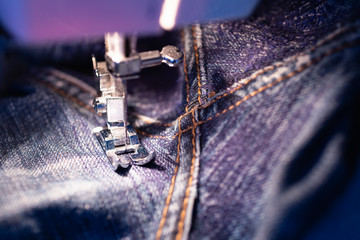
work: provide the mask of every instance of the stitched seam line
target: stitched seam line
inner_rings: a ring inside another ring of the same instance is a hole
[[[168,210],[171,200],[174,189],[176,177],[177,175],[179,164],[178,165],[180,156],[179,151],[180,153],[180,148],[181,134],[179,134],[178,137],[177,153],[177,157],[176,162],[177,164],[175,168],[174,173],[171,180],[171,184],[169,190],[169,192],[166,199],[165,206],[163,210],[162,218],[161,218],[158,229],[156,235],[156,239],[158,240],[161,238],[162,232],[165,222]]]
[[[254,80],[261,75],[273,70],[278,67],[280,67],[284,65],[290,61],[292,61],[298,57],[308,54],[307,51],[306,53],[298,54],[290,58],[285,62],[278,63],[270,66],[265,67],[263,70],[261,70],[256,74],[252,76],[245,82],[223,94],[215,98],[205,105],[196,107],[188,111],[188,105],[186,108],[186,112],[182,115],[184,116],[192,112],[192,110],[197,109],[203,109],[209,106],[215,102],[233,93],[238,90],[242,87],[248,84],[253,80]],[[325,39],[318,44],[309,49],[309,53],[311,53],[328,42],[342,35],[347,33],[358,29],[360,27],[357,25],[345,29],[334,34],[326,39]],[[165,124],[160,123],[156,123],[164,126],[173,126],[174,124],[178,119],[177,118],[174,122]],[[184,66],[184,70],[186,69],[186,72],[187,70]],[[237,81],[238,82],[242,80]],[[185,56],[184,59],[185,61]],[[188,98],[187,101],[188,103]]]
[[[181,240],[182,234],[183,236],[184,227],[184,223],[186,215],[186,210],[187,210],[190,192],[190,188],[192,184],[193,180],[193,175],[195,166],[196,152],[196,147],[195,140],[196,136],[195,131],[196,127],[195,116],[193,112],[192,117],[192,121],[195,127],[192,130],[192,157],[191,164],[190,173],[185,193],[185,197],[183,201],[181,214],[180,215],[180,220],[178,224],[178,232],[176,236],[176,240]]]
[[[281,77],[273,82],[266,85],[256,90],[234,104],[229,107],[229,108],[215,114],[215,116],[209,118],[209,119],[199,122],[197,122],[195,127],[213,119],[223,114],[237,106],[251,97],[254,96],[259,93],[276,84],[277,84],[279,79],[286,80],[284,79],[289,78],[294,75],[301,72],[302,71],[314,64],[320,61],[324,58],[330,55],[340,51],[348,47],[357,46],[360,42],[360,40],[357,40],[353,42],[347,42],[344,44],[338,47],[329,50],[322,55],[317,58],[312,60],[298,69],[284,76],[287,78],[283,79],[282,78],[284,77]],[[206,106],[202,106],[195,108],[192,109],[188,112],[180,116],[179,118],[181,118],[194,111],[194,110],[201,109],[208,107],[208,105]],[[187,131],[192,129],[195,126],[191,126],[174,135],[173,138],[175,138],[180,134]],[[248,83],[245,82],[242,86]]]
[[[340,51],[348,47],[354,46],[359,44],[360,40],[359,40],[349,43],[345,43],[345,44],[335,48],[329,50],[322,55],[317,58],[316,58],[301,66],[301,67],[294,71],[281,77],[274,81],[254,91],[232,105],[226,109],[222,110],[222,111],[215,114],[214,116],[207,119],[206,120],[197,122],[196,124],[185,129],[181,132],[177,133],[179,134],[183,134],[182,133],[194,128],[215,118],[233,109],[238,106],[242,103],[250,98],[279,83],[303,71],[314,64],[318,63],[319,62],[324,58],[330,55]],[[174,138],[177,136],[175,135],[172,137]]]
[[[291,73],[287,74],[268,84],[251,93],[245,97],[221,112],[218,112],[215,116],[203,121],[195,123],[194,112],[192,112],[193,116],[192,120],[194,125],[190,129],[192,129],[192,144],[193,148],[192,155],[193,153],[191,164],[190,174],[187,187],[185,193],[185,197],[183,201],[182,210],[180,216],[180,220],[178,224],[178,232],[176,236],[176,240],[180,240],[183,234],[185,217],[186,217],[186,211],[188,203],[190,192],[190,188],[193,180],[194,164],[196,158],[195,135],[195,131],[196,127],[221,115],[226,113],[250,98],[283,81],[290,78],[296,74],[300,73],[314,64],[318,63],[325,57],[340,51],[347,47],[357,45],[360,41],[356,41],[354,42],[345,44],[339,47],[332,49],[328,51],[323,55],[303,65],[299,68]],[[180,138],[182,133],[189,129],[182,130],[181,132],[180,121],[179,119],[179,130],[178,155],[179,157],[180,143]],[[176,172],[177,174],[177,167],[172,180],[171,190],[171,196],[174,189],[175,177]],[[160,231],[159,237],[157,234],[157,239],[160,239],[161,233]],[[170,190],[169,192],[168,198],[172,199],[170,195]],[[165,222],[164,215],[162,221]],[[166,208],[168,210],[168,203]],[[166,202],[170,202],[170,200]]]
[[[202,87],[201,83],[200,72],[199,57],[198,48],[196,38],[195,30],[195,26],[192,26],[192,31],[194,47],[195,58],[197,67],[197,71],[198,89],[198,102],[200,106],[201,104],[201,87]]]
[[[173,176],[172,175],[171,183],[168,194],[166,199],[165,206],[163,210],[162,218],[161,218],[158,229],[156,235],[156,239],[158,240],[161,238],[162,232],[165,222],[167,215],[168,209],[170,204],[174,189],[175,185],[176,178],[178,170],[180,163],[180,151],[181,135],[183,134],[178,134],[177,156],[176,161],[176,165]],[[178,121],[178,124],[179,132],[181,132],[181,121],[182,117],[180,117]]]
[[[51,84],[46,83],[43,81],[39,79],[36,79],[39,83],[52,90],[62,96],[74,102],[80,106],[85,108],[90,111],[90,112],[95,113],[95,110],[78,99],[77,98],[67,94],[66,92],[62,90],[52,86]]]
[[[92,88],[91,86],[81,80],[76,77],[74,77],[65,72],[59,70],[54,68],[50,68],[45,71],[48,73],[48,74],[54,76],[58,79],[60,79],[64,81],[68,84],[69,84],[78,88],[84,92],[89,94],[94,97],[97,97],[97,94],[94,95],[94,93],[85,87],[91,88]],[[67,78],[71,78],[76,79],[72,81]],[[82,86],[81,84],[84,84],[85,86],[86,87]],[[94,91],[96,92],[95,88]],[[79,81],[80,83],[77,82]]]
[[[310,49],[309,51],[311,52],[315,50],[319,47],[332,40],[340,36],[349,32],[351,32],[355,30],[358,30],[360,26],[360,22],[359,22],[352,26],[348,26],[335,32],[331,35],[324,39],[319,41],[318,44],[317,44],[311,48]]]
[[[205,105],[196,107],[185,113],[182,115],[186,115],[192,112],[192,110],[197,109],[203,109],[209,106],[215,102],[233,93],[257,78],[258,77],[268,72],[273,70],[278,67],[280,67],[286,64],[290,61],[292,61],[300,56],[305,56],[303,55],[309,54],[307,52],[302,54],[296,55],[292,57],[285,62],[283,62],[266,67],[262,70],[259,71],[259,72],[252,76],[245,82],[227,92],[222,95],[220,95]],[[353,30],[358,29],[358,27],[352,27],[348,29],[347,29],[336,34],[335,34],[327,39],[326,39],[319,44],[313,47],[309,50],[309,53],[311,53],[326,43],[339,36],[347,33]]]

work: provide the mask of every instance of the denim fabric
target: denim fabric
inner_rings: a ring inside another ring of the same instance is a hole
[[[76,107],[81,101],[71,102],[65,98],[76,99],[73,95],[77,88],[68,88],[69,93],[57,88],[55,92],[47,88],[51,84],[41,79],[45,74],[38,76],[40,84],[32,85],[32,92],[21,98],[9,98],[1,100],[1,157],[1,232],[1,239],[18,238],[68,238],[85,239],[123,238],[128,236],[138,239],[153,236],[160,215],[164,192],[171,176],[171,169],[166,167],[172,156],[158,154],[156,163],[140,168],[134,167],[127,171],[117,173],[111,170],[108,160],[91,132],[94,127],[101,124],[101,120],[87,109]],[[75,93],[78,96],[85,93]],[[58,81],[64,85],[64,81]]]
[[[359,136],[355,130],[359,119],[359,114],[355,109],[359,102],[359,73],[355,70],[359,64],[359,30],[338,40],[318,47],[313,51],[309,51],[261,70],[236,84],[226,92],[216,96],[208,107],[199,109],[202,152],[212,154],[202,154],[200,163],[198,203],[193,224],[193,230],[190,236],[194,239],[204,236],[209,239],[226,238],[239,239],[256,237],[260,239],[285,239],[302,238],[323,213],[339,193],[353,175],[353,169],[359,159]],[[355,47],[345,50],[347,46],[355,45]]]
[[[199,53],[201,71],[201,80],[202,101],[207,102],[209,93],[214,92],[224,91],[239,79],[246,77],[258,70],[307,49],[342,25],[352,20],[358,16],[359,8],[355,1],[263,1],[256,10],[252,16],[241,21],[229,22],[223,22],[219,24],[205,24],[201,26],[201,30],[195,28],[196,34],[201,34],[199,45]]]
[[[0,98],[0,157],[0,239],[44,238],[75,239],[274,239],[360,237],[357,226],[359,217],[359,137],[360,47],[359,3],[350,1],[306,1],[289,3],[285,1],[263,1],[252,16],[245,20],[199,24],[184,28],[182,32],[167,33],[161,42],[156,38],[139,39],[138,50],[147,50],[171,43],[176,44],[184,50],[184,63],[179,76],[177,70],[164,67],[143,71],[141,79],[129,82],[129,118],[146,148],[155,152],[156,156],[153,162],[142,167],[136,166],[114,172],[92,132],[93,128],[104,124],[104,120],[95,114],[90,104],[96,93],[91,76],[83,74],[83,65],[74,64],[92,50],[99,55],[103,50],[97,41],[86,44],[79,51],[78,44],[55,47],[19,49],[17,53],[41,63],[51,61],[50,68],[29,66],[30,71],[20,79],[24,90],[21,96]],[[57,69],[53,66],[69,67],[73,63],[71,70]]]

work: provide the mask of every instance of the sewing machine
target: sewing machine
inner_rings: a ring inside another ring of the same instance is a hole
[[[125,38],[117,32],[105,34],[105,40],[106,52],[105,57],[106,61],[102,62],[97,62],[93,56],[93,65],[95,76],[98,80],[101,93],[101,96],[94,100],[94,107],[97,113],[106,115],[107,127],[94,128],[94,132],[105,152],[115,169],[119,166],[126,168],[131,164],[142,165],[147,163],[153,159],[153,153],[149,153],[141,144],[136,133],[127,121],[127,99],[126,82],[132,79],[136,79],[141,69],[156,66],[164,63],[171,67],[175,67],[181,62],[183,55],[181,51],[175,46],[166,46],[160,51],[155,50],[134,54],[128,57],[125,56]]]
[[[137,78],[142,69],[159,65],[164,63],[171,67],[176,67],[181,63],[183,54],[176,46],[164,46],[161,51],[155,50],[145,52],[135,53],[129,56],[125,54],[125,34],[154,34],[187,24],[217,19],[227,19],[243,17],[249,15],[258,1],[232,0],[223,1],[209,0],[200,0],[196,1],[184,0],[166,0],[162,1],[144,0],[130,0],[116,1],[106,0],[98,1],[94,0],[82,1],[65,0],[61,1],[35,0],[31,1],[21,0],[6,1],[0,0],[0,19],[4,26],[19,42],[35,44],[57,40],[63,41],[74,38],[95,36],[104,34],[106,50],[104,62],[98,62],[92,57],[95,78],[99,84],[100,96],[94,100],[95,111],[106,118],[106,126],[94,128],[94,132],[115,170],[119,167],[125,168],[132,164],[142,165],[147,163],[153,159],[154,154],[146,150],[140,142],[136,133],[127,120],[127,94],[126,81]]]

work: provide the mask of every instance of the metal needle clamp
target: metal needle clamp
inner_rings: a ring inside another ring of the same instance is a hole
[[[119,167],[126,168],[131,165],[142,165],[147,163],[153,159],[154,154],[146,150],[140,142],[136,133],[127,120],[127,96],[126,81],[132,79],[138,78],[138,73],[140,73],[141,69],[156,66],[164,63],[171,67],[177,66],[182,60],[183,55],[181,51],[174,46],[165,46],[161,52],[157,51],[151,51],[138,53],[129,57],[125,57],[125,38],[118,33],[109,33],[105,35],[106,54],[104,62],[96,62],[95,56],[92,58],[95,77],[99,84],[100,97],[94,99],[94,105],[95,111],[99,114],[105,115],[106,119],[106,127],[96,127],[93,131],[105,152],[115,170]]]

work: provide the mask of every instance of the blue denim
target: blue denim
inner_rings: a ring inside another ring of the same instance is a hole
[[[198,24],[184,28],[181,32],[166,33],[162,41],[157,38],[139,39],[138,50],[158,48],[166,44],[175,43],[184,50],[184,63],[180,73],[175,69],[160,68],[143,71],[141,79],[128,82],[130,121],[137,131],[144,146],[157,154],[152,164],[114,171],[92,132],[92,128],[104,124],[104,120],[95,114],[90,103],[97,93],[91,76],[84,74],[84,66],[76,62],[93,51],[101,56],[103,49],[97,41],[85,44],[80,50],[78,44],[58,45],[54,47],[18,48],[15,53],[32,61],[25,76],[21,77],[22,95],[0,98],[0,164],[0,239],[7,239],[69,239],[298,239],[343,239],[359,238],[360,231],[357,227],[360,215],[359,173],[360,73],[360,37],[359,4],[354,1],[271,1],[263,1],[249,19]],[[90,61],[84,64],[91,70]]]

